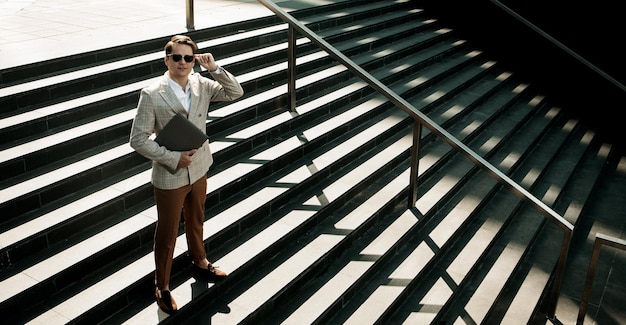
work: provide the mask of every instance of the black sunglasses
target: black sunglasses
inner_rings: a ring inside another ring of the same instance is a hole
[[[172,58],[174,61],[175,62],[179,62],[184,57],[185,62],[189,63],[193,61],[195,57],[192,55],[183,55],[185,56],[178,54],[168,54],[167,56]]]

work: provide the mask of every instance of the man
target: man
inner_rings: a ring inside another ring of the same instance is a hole
[[[210,102],[233,100],[243,96],[243,89],[232,74],[217,65],[211,53],[197,54],[197,45],[188,36],[176,35],[166,44],[164,62],[168,69],[161,78],[152,85],[142,89],[130,135],[130,144],[138,153],[152,161],[152,181],[158,214],[158,219],[154,236],[155,272],[155,296],[159,308],[168,314],[177,311],[177,305],[170,292],[169,284],[175,246],[181,214],[183,215],[189,255],[192,260],[192,267],[195,272],[212,280],[217,280],[226,277],[226,273],[214,267],[207,259],[203,239],[203,228],[207,182],[207,173],[213,161],[208,141],[204,142],[199,148],[184,152],[172,151],[149,138],[154,133],[159,133],[175,114],[181,114],[202,130],[206,130],[206,120]],[[211,73],[213,80],[192,71],[196,61]]]

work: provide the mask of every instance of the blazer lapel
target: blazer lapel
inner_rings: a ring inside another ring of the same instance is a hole
[[[201,115],[200,105],[199,100],[199,84],[198,80],[194,77],[190,77],[189,79],[191,95],[191,101],[190,105],[189,118],[195,117],[199,114]]]
[[[176,95],[169,85],[167,78],[164,76],[161,80],[159,93],[160,93],[163,99],[172,109],[175,113],[183,114],[185,116],[187,115],[187,111],[183,106],[178,99]]]

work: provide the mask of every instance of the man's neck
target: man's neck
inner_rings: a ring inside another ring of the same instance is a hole
[[[182,88],[183,92],[187,92],[186,91],[188,80],[188,76],[182,77],[175,77],[170,74],[168,70],[168,76],[176,83]]]

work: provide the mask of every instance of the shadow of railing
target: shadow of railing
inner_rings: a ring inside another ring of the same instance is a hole
[[[303,24],[279,7],[273,1],[265,0],[257,0],[289,25],[288,34],[288,96],[290,108],[294,111],[296,104],[296,88],[295,84],[296,76],[296,31],[301,34],[342,64],[353,73],[362,79],[396,106],[413,118],[413,144],[411,150],[411,167],[409,184],[408,207],[413,209],[417,199],[419,152],[422,127],[425,127],[492,177],[511,191],[522,200],[529,204],[547,219],[552,222],[563,231],[564,235],[559,258],[547,305],[547,318],[555,319],[555,312],[563,281],[566,263],[573,232],[573,225],[563,217],[472,150],[435,122],[385,85],[371,75]]]

